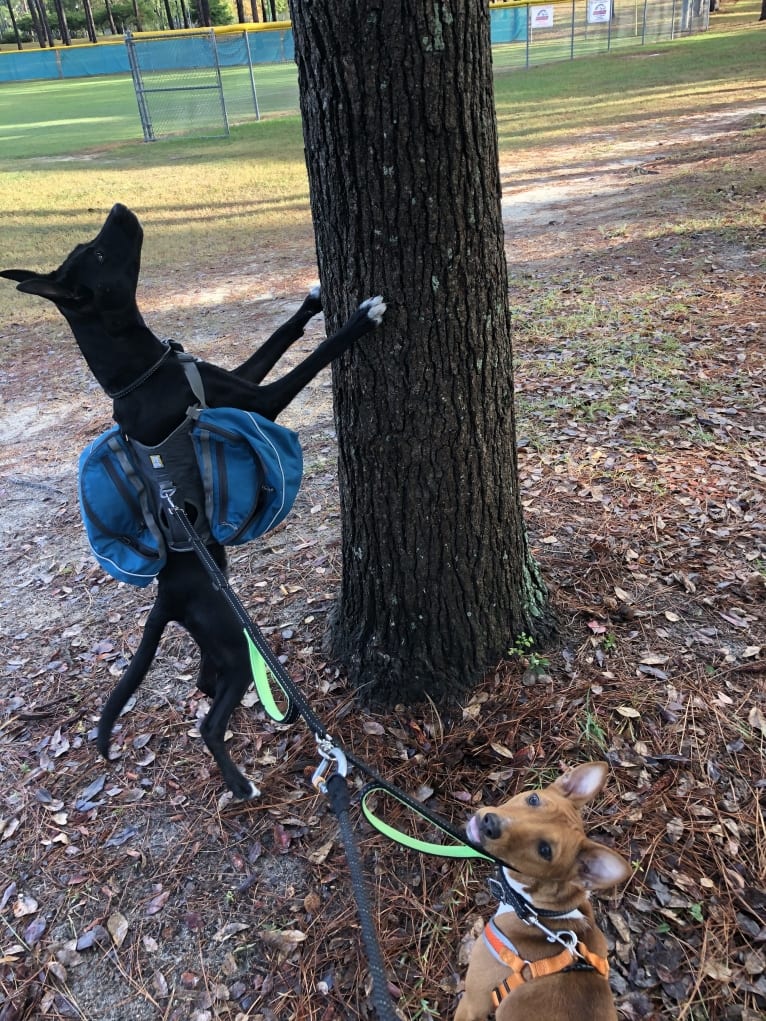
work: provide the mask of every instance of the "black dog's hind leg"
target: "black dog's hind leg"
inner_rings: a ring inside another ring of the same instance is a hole
[[[322,311],[320,287],[316,286],[307,296],[298,311],[272,334],[251,357],[232,372],[252,383],[257,384],[261,381],[291,345],[303,335],[305,327],[312,317]]]
[[[152,663],[166,625],[172,619],[162,605],[162,600],[158,598],[148,617],[140,643],[128,666],[110,696],[103,710],[98,724],[97,747],[101,755],[108,760],[111,734],[114,723],[129,699],[139,687]]]
[[[247,799],[254,797],[258,792],[249,779],[243,775],[230,758],[225,746],[225,734],[231,715],[240,703],[251,681],[249,658],[242,640],[241,649],[232,649],[219,661],[216,693],[209,711],[199,727],[201,735],[217,764],[227,786],[238,799]]]

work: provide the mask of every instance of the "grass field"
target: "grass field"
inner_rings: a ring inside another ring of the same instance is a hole
[[[140,134],[135,97],[128,78],[11,84],[0,87],[0,206],[4,211],[0,256],[1,264],[46,264],[49,251],[66,251],[74,235],[91,232],[103,210],[120,198],[153,223],[154,242],[146,262],[184,261],[200,246],[201,236],[212,261],[218,252],[240,251],[293,225],[308,228],[307,184],[299,116],[282,117],[234,128],[229,138],[171,141],[148,144],[136,139]],[[735,31],[709,33],[657,48],[535,68],[527,72],[498,73],[495,81],[502,164],[512,159],[515,151],[597,131],[616,120],[640,125],[678,110],[703,117],[722,104],[757,98],[763,92],[766,34],[756,28],[754,3],[748,20],[736,15]],[[291,66],[259,71],[258,94],[275,102],[293,87]],[[0,297],[0,315],[8,311],[5,289]]]

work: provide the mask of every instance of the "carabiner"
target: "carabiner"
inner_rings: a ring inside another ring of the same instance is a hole
[[[312,785],[319,793],[327,794],[327,781],[330,770],[334,764],[339,775],[343,777],[347,777],[347,759],[345,753],[339,748],[333,745],[329,738],[317,738],[317,749],[321,757],[321,761],[314,772],[311,781]]]

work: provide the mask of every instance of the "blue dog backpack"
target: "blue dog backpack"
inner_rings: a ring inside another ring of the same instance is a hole
[[[78,490],[82,515],[91,549],[104,570],[117,579],[141,587],[148,585],[166,563],[167,549],[188,550],[192,548],[186,536],[167,515],[161,492],[171,490],[174,504],[185,509],[198,535],[205,541],[212,539],[223,545],[241,545],[277,526],[291,510],[302,481],[302,452],[297,434],[255,413],[231,408],[190,408],[185,422],[157,447],[148,447],[127,438],[116,425],[83,450],[79,463]]]

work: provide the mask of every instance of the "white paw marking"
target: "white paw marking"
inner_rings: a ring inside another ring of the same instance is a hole
[[[381,323],[387,307],[381,295],[364,300],[360,306],[366,313],[369,319],[377,326]]]
[[[242,800],[250,800],[261,796],[261,791],[253,782],[248,780],[249,792]]]

